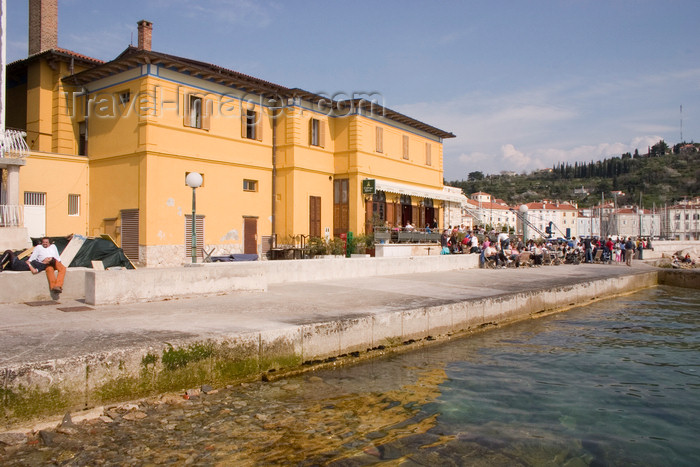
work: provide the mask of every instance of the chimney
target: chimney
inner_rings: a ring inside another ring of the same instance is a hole
[[[152,25],[153,23],[146,20],[142,20],[137,23],[138,25],[138,49],[142,50],[151,51],[152,31]]]
[[[57,48],[58,18],[58,13],[57,0],[29,0],[29,30],[28,55],[30,56],[48,50]]]

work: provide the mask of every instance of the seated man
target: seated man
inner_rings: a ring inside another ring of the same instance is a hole
[[[470,252],[473,253],[479,253],[479,241],[477,236],[475,232],[471,237],[470,244],[471,247]]]
[[[499,266],[498,256],[498,252],[495,247],[490,245],[483,249],[482,254],[481,262],[483,267],[491,260],[495,266]]]
[[[45,269],[51,291],[57,293],[61,293],[66,272],[66,268],[61,262],[56,246],[50,243],[49,237],[43,237],[40,245],[36,245],[30,257],[26,262],[31,272],[36,274]],[[54,274],[58,270],[58,277]]]

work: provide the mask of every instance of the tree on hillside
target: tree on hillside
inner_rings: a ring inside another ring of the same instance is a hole
[[[468,174],[468,181],[474,181],[483,180],[484,176],[483,172],[479,171],[473,171]]]
[[[668,151],[669,147],[665,142],[664,140],[661,140],[653,146],[651,147],[650,152],[650,156],[653,157],[659,157],[665,155]]]

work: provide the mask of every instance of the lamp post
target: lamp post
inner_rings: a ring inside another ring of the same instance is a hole
[[[203,179],[201,174],[196,172],[192,172],[186,175],[186,185],[192,188],[192,213],[191,236],[191,251],[192,263],[196,263],[196,247],[197,243],[196,236],[196,189],[202,185]]]

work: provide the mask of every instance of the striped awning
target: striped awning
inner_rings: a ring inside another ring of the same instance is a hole
[[[441,190],[426,188],[376,179],[375,186],[376,190],[422,198],[427,198],[452,202],[461,203],[466,196]]]

